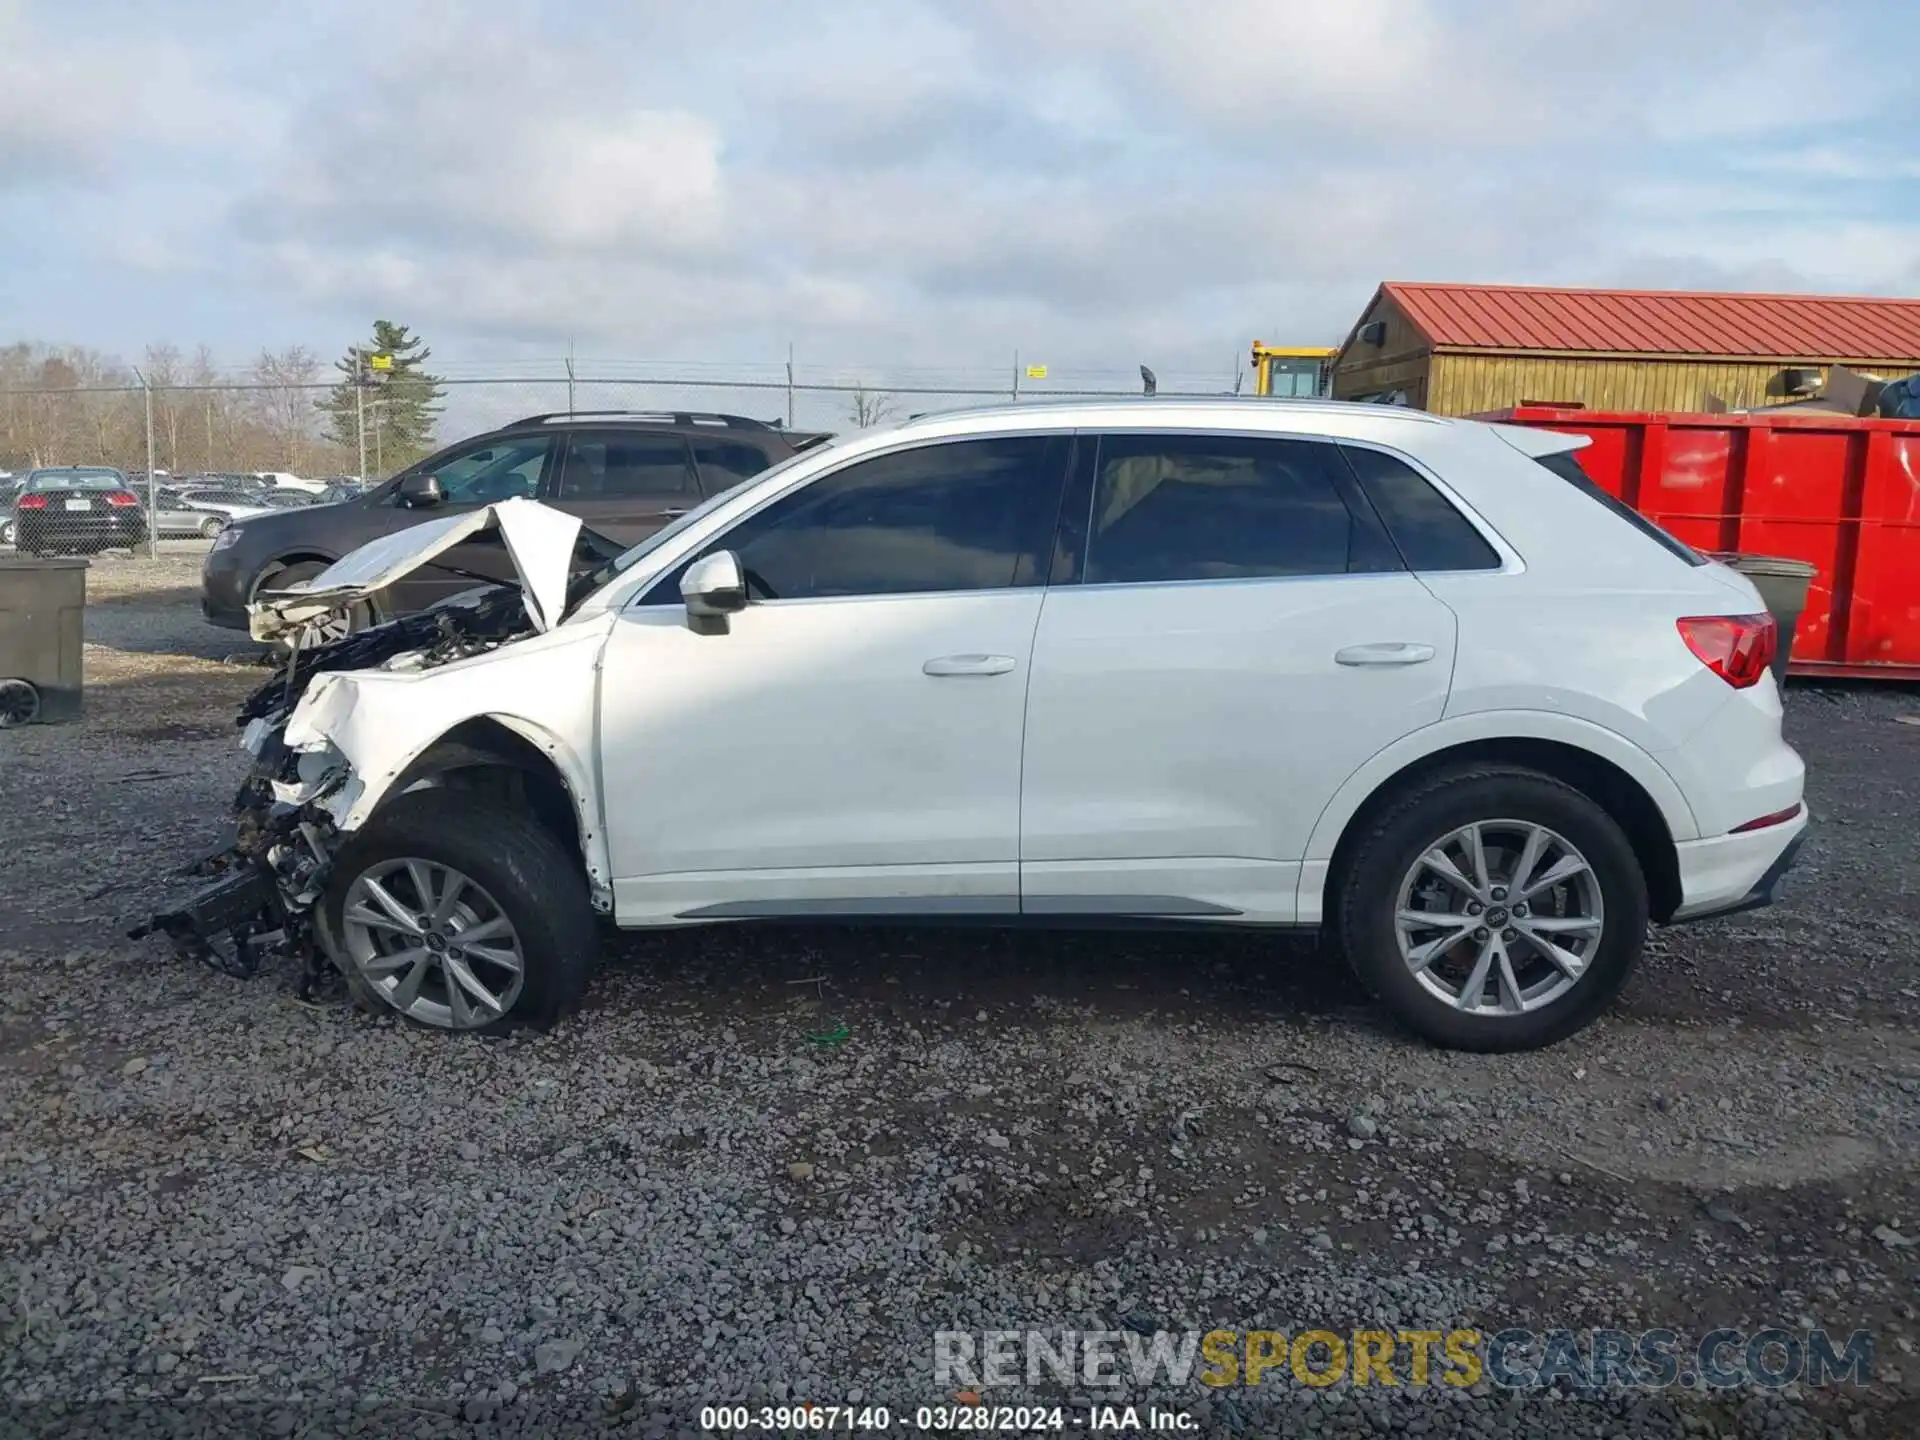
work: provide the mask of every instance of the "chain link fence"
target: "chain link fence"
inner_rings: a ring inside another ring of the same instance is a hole
[[[155,383],[136,369],[108,383],[29,386],[0,381],[0,546],[36,554],[124,551],[147,556],[208,543],[223,525],[250,513],[338,497],[350,481],[376,482],[422,455],[414,430],[394,416],[387,391],[367,386],[343,410],[353,421],[344,427],[319,404],[340,397],[339,381],[257,378],[188,384]],[[1015,363],[1004,371],[903,367],[882,368],[567,360],[468,371],[453,365],[442,376],[430,449],[535,414],[603,412],[721,412],[800,430],[842,432],[970,405],[1141,395],[1145,375],[1111,370],[1061,371]],[[1252,388],[1249,377],[1224,366],[1221,371],[1173,373],[1152,382],[1163,397],[1233,394]]]

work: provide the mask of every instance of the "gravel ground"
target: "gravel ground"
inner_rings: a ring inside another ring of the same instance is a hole
[[[988,1400],[1160,1402],[1216,1435],[1911,1436],[1920,1432],[1915,1283],[1920,1234],[1920,837],[1920,694],[1895,688],[1794,688],[1788,727],[1810,762],[1815,829],[1784,905],[1663,934],[1614,1015],[1545,1055],[1485,1058],[1439,1054],[1402,1039],[1312,949],[1241,937],[741,928],[618,941],[585,1009],[549,1035],[461,1042],[296,999],[288,973],[235,982],[120,937],[175,886],[166,873],[210,841],[241,768],[230,707],[255,682],[244,637],[203,627],[195,612],[196,555],[93,567],[85,722],[0,739],[0,1429],[46,1433],[695,1434],[706,1402],[887,1405],[898,1429],[954,1392],[933,1382],[934,1330],[1616,1327],[1870,1330],[1871,1382],[1818,1389],[1517,1394],[1489,1386],[1367,1389],[994,1390]]]

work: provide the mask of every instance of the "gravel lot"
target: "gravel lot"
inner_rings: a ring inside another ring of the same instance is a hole
[[[548,1433],[691,1434],[711,1400],[886,1404],[900,1427],[933,1401],[932,1331],[1027,1327],[1217,1329],[1668,1326],[1691,1338],[1720,1326],[1872,1330],[1876,1373],[1867,1387],[1524,1397],[1490,1388],[1163,1391],[1209,1435],[1920,1435],[1915,1279],[1920,1235],[1920,723],[1920,694],[1895,688],[1794,688],[1788,727],[1811,764],[1815,829],[1782,907],[1654,936],[1648,960],[1614,1016],[1549,1054],[1495,1058],[1440,1055],[1402,1039],[1311,949],[1240,938],[743,928],[619,942],[584,1011],[548,1036],[458,1042],[295,998],[290,974],[235,982],[121,937],[176,886],[167,873],[209,843],[241,769],[230,709],[260,672],[224,660],[247,642],[197,619],[197,554],[92,568],[86,722],[0,735],[0,1404],[0,1426],[43,1433]],[[1039,1391],[1050,1403],[1153,1396]]]

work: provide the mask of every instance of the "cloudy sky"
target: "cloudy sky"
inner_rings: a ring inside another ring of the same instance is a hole
[[[377,314],[407,321],[463,366],[560,353],[696,362],[773,361],[792,343],[807,361],[876,367],[1003,367],[1014,350],[1061,368],[1223,369],[1251,341],[1335,343],[1383,277],[1920,294],[1920,101],[1910,4],[1695,0],[1188,0],[811,0],[807,3],[337,0],[301,6],[202,0],[0,0],[0,334],[136,354],[149,341],[204,342],[233,364],[295,341],[335,354]]]

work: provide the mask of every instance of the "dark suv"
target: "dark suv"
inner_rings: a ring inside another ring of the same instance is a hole
[[[424,521],[514,497],[534,497],[580,518],[587,527],[623,547],[633,545],[691,507],[790,456],[819,437],[791,435],[761,421],[726,415],[689,413],[571,412],[531,416],[435,453],[354,499],[244,519],[222,530],[202,569],[202,613],[213,624],[246,630],[246,606],[261,588],[296,583],[371,540]],[[512,563],[496,543],[476,541],[453,547],[440,565],[419,569],[354,613],[347,625],[356,628],[425,607],[475,584],[474,575],[511,579]]]

